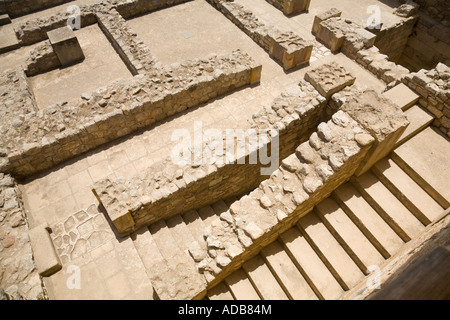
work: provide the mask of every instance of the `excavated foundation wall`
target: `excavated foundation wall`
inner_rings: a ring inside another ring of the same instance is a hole
[[[201,61],[190,61],[162,69],[155,70],[153,74],[135,76],[131,81],[118,81],[108,86],[101,88],[90,94],[83,94],[79,100],[70,103],[64,102],[38,111],[25,75],[21,68],[3,73],[0,88],[3,93],[2,98],[5,107],[0,109],[1,118],[0,127],[0,172],[12,173],[16,177],[23,178],[52,167],[75,156],[175,114],[237,88],[259,81],[261,66],[256,64],[249,56],[238,50],[229,56],[212,56]]]
[[[417,71],[421,69],[432,69],[440,62],[450,66],[450,26],[446,27],[426,14],[421,14],[412,34],[409,38],[399,61],[402,64],[412,71]]]
[[[9,16],[13,18],[24,15],[34,12],[42,10],[65,3],[69,3],[74,0],[0,0],[0,6]]]

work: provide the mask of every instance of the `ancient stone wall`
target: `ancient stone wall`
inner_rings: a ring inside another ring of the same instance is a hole
[[[402,56],[400,62],[411,70],[416,72],[422,69],[432,69],[440,62],[450,66],[450,29],[442,24],[437,22],[426,15],[421,14],[417,24],[412,35],[409,39],[407,43]]]
[[[65,3],[71,2],[73,0],[2,0],[5,12],[9,14],[9,16],[13,18],[19,16],[25,15],[33,12],[46,9],[53,6],[59,5]]]
[[[28,226],[20,192],[15,180],[11,176],[0,173],[0,292],[3,290],[7,295],[9,299],[17,300],[22,299],[33,300],[46,298],[46,294],[42,286],[41,280],[35,266],[33,259],[33,254],[27,232]]]
[[[227,0],[207,0],[212,3],[222,12],[235,24],[249,36],[259,45],[267,51],[273,57],[282,64],[285,69],[290,69],[308,62],[312,52],[312,44],[306,41],[296,34],[292,32],[282,32],[272,26],[267,26],[263,23],[249,10],[240,4]]]
[[[226,144],[221,142],[219,158],[224,154],[223,163],[216,162],[212,164],[206,163],[189,163],[183,166],[176,165],[170,157],[148,168],[146,172],[129,179],[120,178],[115,180],[105,179],[95,184],[95,194],[106,209],[109,216],[120,233],[128,233],[140,227],[170,216],[206,205],[219,199],[244,193],[257,186],[265,177],[260,170],[263,166],[259,161],[252,165],[249,160],[253,155],[259,154],[264,148],[271,149],[271,136],[266,143],[250,146],[243,155],[233,154],[227,154]],[[276,130],[280,148],[279,155],[273,155],[282,159],[292,153],[300,141],[305,140],[316,127],[320,120],[325,106],[325,99],[309,84],[305,81],[301,81],[298,85],[287,90],[274,100],[271,106],[267,106],[253,116],[251,122],[251,128],[257,130]],[[212,146],[205,145],[202,150]],[[221,137],[227,137],[225,131]]]
[[[377,32],[375,32],[377,37],[376,37],[374,45],[378,48],[381,53],[387,55],[390,61],[398,63],[402,55],[411,34],[413,33],[414,27],[418,19],[417,17],[409,17],[397,23],[390,25],[383,24],[382,28]]]
[[[375,42],[375,35],[365,30],[360,26],[348,20],[344,20],[339,17],[332,17],[321,21],[319,31],[317,38],[333,51],[337,52],[341,51],[349,57],[362,65],[379,78],[388,83],[398,80],[410,72],[408,69],[389,60],[388,56],[381,53],[379,49],[373,45]]]
[[[45,40],[47,41],[42,42],[39,46],[34,49],[30,51],[30,57],[26,60],[25,73],[29,77],[52,70],[59,67],[61,65],[59,60],[51,45],[49,40]]]
[[[288,15],[308,10],[311,1],[309,0],[265,0],[270,3],[282,11],[287,15]]]
[[[188,1],[189,0],[155,0],[151,1],[141,0],[105,0],[89,5],[79,5],[80,10],[79,14],[80,18],[81,27],[83,27],[97,23],[96,13],[101,12],[107,13],[112,9],[116,9],[126,20],[137,15],[146,13],[169,6]],[[14,24],[14,29],[20,45],[29,45],[47,39],[46,33],[51,30],[61,27],[67,24],[68,18],[73,15],[73,12],[67,12],[67,10],[62,10],[49,16],[30,19]]]
[[[124,18],[115,9],[111,9],[106,12],[97,12],[96,15],[100,27],[110,41],[117,52],[133,75],[149,71],[155,67],[156,60],[151,53],[149,48],[137,36],[129,27]]]
[[[450,9],[449,4],[447,0],[415,0],[413,1],[420,5],[421,11],[425,11],[428,15],[437,21],[442,22],[442,24],[446,26],[450,26]],[[405,0],[401,0],[401,2],[405,2]]]
[[[63,161],[175,114],[237,88],[259,81],[261,66],[256,64],[248,55],[238,50],[228,56],[218,56],[212,55],[208,58],[175,64],[154,73],[152,77],[140,75],[136,76],[130,81],[121,80],[93,92],[83,94],[79,100],[53,105],[38,111],[35,106],[24,72],[19,69],[7,72],[1,77],[0,89],[2,93],[0,111],[2,115],[0,130],[2,134],[0,140],[0,172],[11,172],[17,177],[24,177],[52,167]]]
[[[232,205],[229,211],[225,212],[206,229],[205,238],[208,246],[207,251],[200,255],[193,249],[191,253],[196,262],[199,272],[203,274],[210,287],[216,284],[250,257],[258,252],[260,248],[276,239],[280,233],[289,228],[301,217],[309,212],[315,205],[328,196],[338,186],[350,178],[359,163],[364,157],[374,139],[352,119],[345,113],[339,110],[328,123],[321,123],[316,133],[298,147],[296,153],[283,160],[281,167],[273,173],[269,179],[261,183],[258,188]]]
[[[433,125],[450,138],[450,68],[440,62],[434,69],[430,70],[423,69],[416,73],[409,74],[401,80],[410,88],[420,95],[419,104],[433,114],[435,118]]]
[[[41,17],[32,19],[28,19],[14,24],[14,28],[17,38],[21,46],[27,45],[46,40],[48,31],[67,25],[67,21],[70,15],[65,9],[47,17]],[[86,5],[80,5],[80,17],[81,27],[83,27],[94,24],[97,22],[94,12],[96,7],[102,7],[99,5],[95,6],[95,5],[90,6]]]

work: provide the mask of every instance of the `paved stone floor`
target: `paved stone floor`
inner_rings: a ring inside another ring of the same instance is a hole
[[[285,89],[301,80],[307,70],[323,63],[336,61],[356,76],[358,85],[364,88],[369,87],[381,92],[386,86],[369,72],[342,54],[333,55],[330,51],[314,40],[315,46],[310,66],[288,73],[265,52],[223,15],[204,0],[197,0],[142,16],[129,21],[131,27],[146,44],[157,58],[165,64],[206,56],[211,53],[230,53],[233,49],[240,48],[264,66],[260,85],[242,89],[173,117],[142,131],[87,153],[23,183],[21,187],[31,227],[45,221],[52,227],[78,221],[78,225],[73,226],[81,236],[74,242],[68,238],[66,245],[80,245],[80,254],[65,262],[62,271],[44,280],[51,298],[65,299],[84,298],[152,298],[152,290],[141,261],[130,239],[117,239],[103,215],[97,208],[97,202],[89,188],[94,182],[106,177],[130,176],[169,155],[174,144],[171,140],[172,132],[178,128],[187,128],[192,134],[195,121],[202,121],[203,129],[246,128],[251,115],[270,102]],[[120,77],[131,77],[120,59],[114,55],[100,37],[97,25],[78,30],[81,45],[86,48],[87,59],[83,63],[66,70],[57,70],[32,78],[32,85],[40,105],[74,97],[85,91],[94,89]],[[321,0],[312,1],[310,13],[289,18],[263,0],[245,0],[246,4],[256,13],[267,11],[263,18],[280,28],[289,28],[308,39],[313,39],[310,33],[313,15],[330,7]],[[103,239],[94,245],[88,241],[93,232],[82,235],[81,220],[75,220],[81,209],[87,212],[89,221],[93,221],[103,228]],[[79,266],[83,275],[81,282],[82,290],[70,290],[66,284],[70,277],[71,265]],[[345,11],[362,10],[364,5],[353,6],[354,1],[341,1],[337,6]],[[5,61],[19,61],[29,47],[20,49],[18,56],[0,55],[0,66]],[[172,27],[167,33],[167,24]]]
[[[96,89],[115,80],[121,79],[132,78],[132,75],[105,36],[97,24],[74,31],[85,56],[85,60],[81,63],[76,64],[65,68],[60,68],[28,78],[39,108],[44,108],[52,104],[79,98],[80,94]]]

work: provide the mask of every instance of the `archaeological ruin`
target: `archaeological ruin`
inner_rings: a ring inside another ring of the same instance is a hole
[[[285,300],[450,299],[450,3],[442,0],[0,0],[0,300]]]

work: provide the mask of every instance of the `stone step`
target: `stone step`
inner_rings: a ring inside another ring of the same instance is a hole
[[[196,241],[193,236],[191,232],[184,221],[181,215],[176,215],[171,218],[165,221],[171,233],[179,248],[186,252],[191,247],[189,246],[192,242]]]
[[[259,300],[261,299],[250,281],[245,273],[242,269],[238,269],[225,279],[226,284],[228,285],[234,297],[238,300]]]
[[[214,211],[216,215],[216,216],[220,216],[220,214],[226,212],[229,208],[230,206],[226,204],[224,200],[219,200],[219,201],[211,205],[211,206]]]
[[[333,199],[329,198],[316,205],[316,212],[324,224],[358,266],[363,273],[367,274],[368,267],[372,265],[378,265],[384,261],[383,257],[339,206]]]
[[[402,240],[382,218],[350,183],[346,183],[334,191],[334,197],[341,207],[364,234],[366,237],[378,250],[386,259],[393,255],[404,243]]]
[[[417,105],[414,105],[405,112],[407,118],[410,123],[402,135],[396,143],[395,148],[401,145],[416,135],[429,125],[433,121],[434,117]]]
[[[261,254],[265,260],[275,276],[283,287],[285,291],[289,296],[290,299],[299,300],[314,300],[318,299],[314,292],[296,266],[292,261],[282,246],[277,240],[269,245],[262,249]]]
[[[163,258],[170,261],[174,256],[182,254],[181,250],[178,246],[172,234],[164,220],[161,220],[149,226],[149,229],[155,242],[158,247],[161,254],[162,254]]]
[[[199,215],[203,221],[206,227],[210,226],[213,221],[218,217],[212,207],[208,205],[209,206],[205,206],[197,210],[197,211]]]
[[[414,105],[419,99],[419,95],[418,95],[404,84],[400,82],[400,84],[389,90],[383,93],[383,97],[384,96],[389,99],[400,107],[404,111],[405,111]]]
[[[398,235],[406,242],[419,234],[425,227],[384,185],[373,173],[367,171],[367,173],[359,177],[352,179],[352,183],[355,187],[362,195],[367,202],[382,216],[385,221],[390,221],[389,224]]]
[[[317,254],[308,243],[297,227],[293,227],[281,235],[279,239],[288,254],[299,269],[301,268],[308,276],[311,282],[310,285],[315,288],[316,294],[322,299],[336,300],[343,295],[344,291],[340,285]]]
[[[386,158],[378,162],[372,169],[375,174],[383,183],[424,225],[430,224],[443,210],[441,206],[435,201],[410,177],[391,159]]]
[[[183,252],[178,246],[169,229],[164,220],[160,220],[146,228],[141,228],[132,235],[133,242],[145,267],[150,280],[155,291],[161,300],[170,300],[178,297],[181,299],[195,299],[202,298],[206,292],[203,280],[198,273],[194,262],[187,252]]]
[[[258,255],[246,262],[243,266],[243,268],[246,273],[261,297],[265,300],[287,300],[288,297],[266,264],[261,256]]]
[[[164,262],[164,258],[160,252],[158,247],[147,227],[142,227],[135,232],[130,235],[132,239],[135,247],[147,271],[147,274],[150,276],[154,265]]]
[[[342,287],[346,290],[348,290],[357,284],[362,279],[364,275],[355,263],[320,220],[316,214],[311,213],[299,220],[298,225],[306,239],[316,252]]]
[[[194,238],[201,246],[206,248],[206,243],[203,235],[205,231],[206,227],[206,226],[196,210],[192,210],[187,212],[182,215],[183,219]]]
[[[207,294],[209,300],[234,300],[234,298],[230,290],[227,285],[223,282],[209,290]]]
[[[450,189],[449,185],[450,177],[450,144],[449,140],[429,127],[428,127],[401,146],[395,149],[392,155],[392,159],[418,184],[445,209],[450,207]]]

